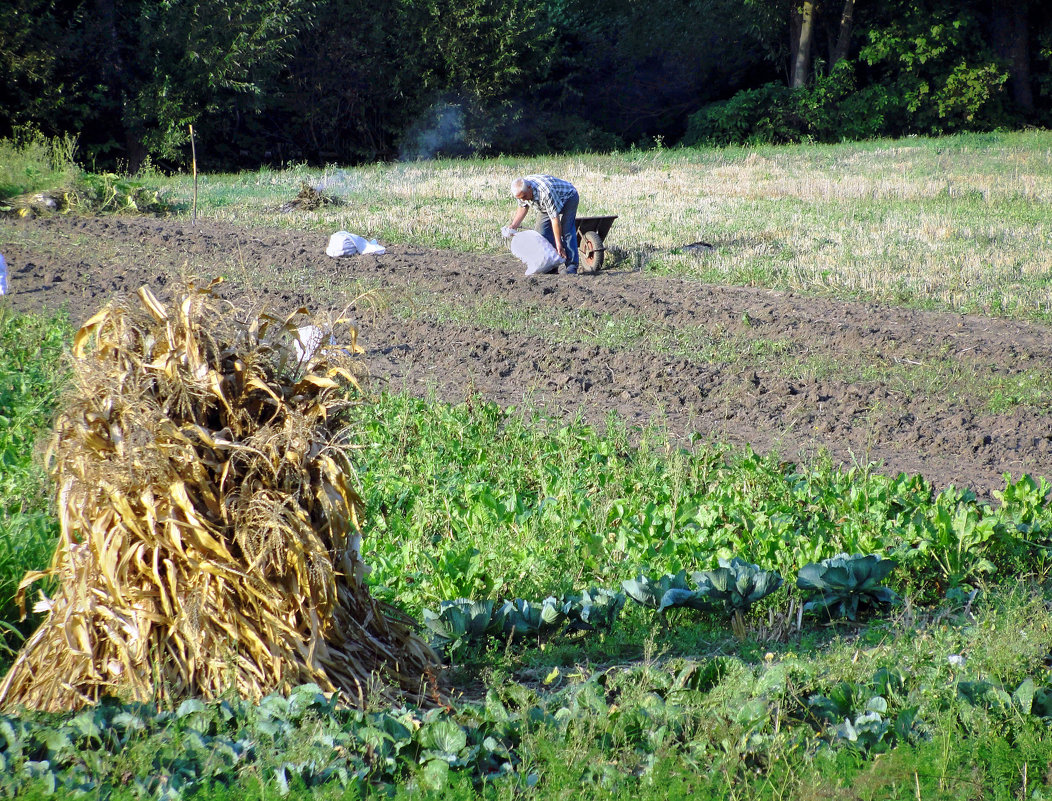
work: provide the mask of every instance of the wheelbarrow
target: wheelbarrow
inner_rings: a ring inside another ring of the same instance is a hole
[[[581,268],[590,272],[598,272],[601,268],[604,260],[605,252],[604,240],[618,215],[607,216],[576,217],[576,228],[579,252],[579,264]]]

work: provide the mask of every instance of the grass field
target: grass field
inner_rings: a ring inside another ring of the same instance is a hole
[[[291,225],[350,231],[389,242],[406,242],[465,251],[502,250],[499,231],[514,210],[507,186],[519,172],[546,172],[571,180],[581,192],[580,215],[620,215],[606,241],[628,266],[721,283],[749,285],[1029,319],[1052,320],[1052,132],[1034,131],[835,145],[691,150],[667,149],[527,161],[506,159],[388,164],[349,169],[334,167],[200,176],[197,213],[218,219],[275,224],[273,212],[306,184],[346,202],[283,218]],[[166,198],[188,212],[193,204],[193,182],[188,175],[163,180]],[[682,248],[699,240],[715,248],[702,258]]]
[[[346,423],[361,448],[360,486],[369,518],[365,548],[372,591],[420,620],[455,598],[541,604],[595,589],[624,594],[633,580],[712,570],[733,556],[781,577],[780,586],[752,604],[658,611],[629,599],[611,624],[573,633],[559,625],[527,637],[462,635],[444,642],[457,692],[448,710],[340,709],[308,687],[250,705],[235,698],[168,709],[114,702],[73,716],[0,714],[0,796],[37,799],[76,792],[112,798],[459,798],[1040,799],[1052,797],[1052,592],[1048,580],[1052,517],[1048,482],[1027,476],[1009,483],[993,504],[907,476],[883,477],[862,464],[847,472],[823,463],[793,464],[705,441],[674,448],[658,430],[630,430],[615,417],[599,428],[548,419],[528,408],[504,409],[477,398],[460,405],[385,394],[352,409]],[[628,262],[661,273],[1048,321],[1051,312],[1052,134],[1033,132],[838,146],[696,151],[652,151],[528,164],[503,160],[203,176],[197,213],[252,225],[308,183],[345,198],[348,204],[280,220],[441,247],[496,252],[513,171],[541,169],[573,179],[585,197],[582,213],[620,213],[612,238]],[[23,572],[46,565],[57,527],[40,450],[67,374],[68,320],[11,314],[0,303],[0,663],[7,666],[26,631],[11,602]],[[800,569],[843,552],[881,555],[897,563],[882,585],[898,596],[892,604],[855,590],[864,603],[856,620],[800,612],[810,595],[796,584]],[[193,201],[190,179],[154,177],[182,213]],[[699,238],[716,246],[704,261],[679,249]],[[478,317],[494,309],[444,310]]]

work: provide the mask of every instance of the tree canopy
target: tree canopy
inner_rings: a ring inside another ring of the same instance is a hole
[[[0,9],[0,138],[26,130],[79,137],[81,153],[97,164],[181,166],[186,163],[189,127],[193,123],[212,169],[290,162],[341,163],[448,155],[598,150],[641,144],[820,141],[1051,123],[1052,113],[1052,8],[1038,0],[699,0],[459,0],[246,0],[9,0]]]

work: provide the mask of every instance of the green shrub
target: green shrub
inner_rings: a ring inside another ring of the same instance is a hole
[[[0,200],[18,195],[73,185],[80,175],[80,170],[75,163],[73,157],[76,150],[76,138],[69,135],[60,138],[50,139],[31,129],[20,129],[12,139],[0,139]]]
[[[854,66],[849,62],[841,60],[828,75],[819,75],[806,87],[795,90],[780,83],[770,83],[756,89],[739,92],[730,99],[708,105],[690,117],[683,145],[771,144],[868,138],[882,135],[886,129],[890,110],[894,103],[887,90],[877,85],[856,91]]]
[[[1001,101],[1001,94],[1008,75],[986,43],[982,21],[972,13],[952,5],[932,13],[907,13],[881,28],[872,28],[859,54],[859,62],[866,64],[873,81],[885,87],[898,100],[900,116],[888,133],[894,135],[907,133],[940,134],[964,130],[984,130],[1009,122]]]

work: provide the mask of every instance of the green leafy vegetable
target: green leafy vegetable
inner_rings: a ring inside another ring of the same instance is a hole
[[[853,622],[857,618],[860,608],[874,607],[880,604],[891,604],[898,601],[898,595],[880,584],[896,565],[896,561],[883,558],[878,554],[839,554],[821,562],[806,564],[799,572],[796,584],[798,588],[811,592],[811,596],[804,606],[804,612],[834,618],[846,617]]]
[[[747,611],[753,604],[780,588],[783,579],[776,571],[768,571],[736,557],[730,560],[719,559],[719,567],[714,570],[693,573],[693,578],[698,586],[698,591],[711,601],[720,602],[730,611],[741,612]]]
[[[566,596],[563,600],[562,609],[568,622],[567,629],[591,631],[597,628],[611,629],[625,602],[625,595],[600,588],[592,588],[577,595]]]
[[[658,579],[652,579],[641,573],[636,579],[623,581],[622,586],[626,595],[634,601],[642,605],[655,610],[661,610],[664,597],[670,590],[681,590],[689,592],[694,592],[688,585],[685,571],[681,571],[676,574],[663,576]]]
[[[552,632],[564,621],[566,615],[554,597],[549,597],[539,603],[518,599],[506,601],[500,612],[504,633],[514,638],[520,638],[530,636],[543,636]]]

